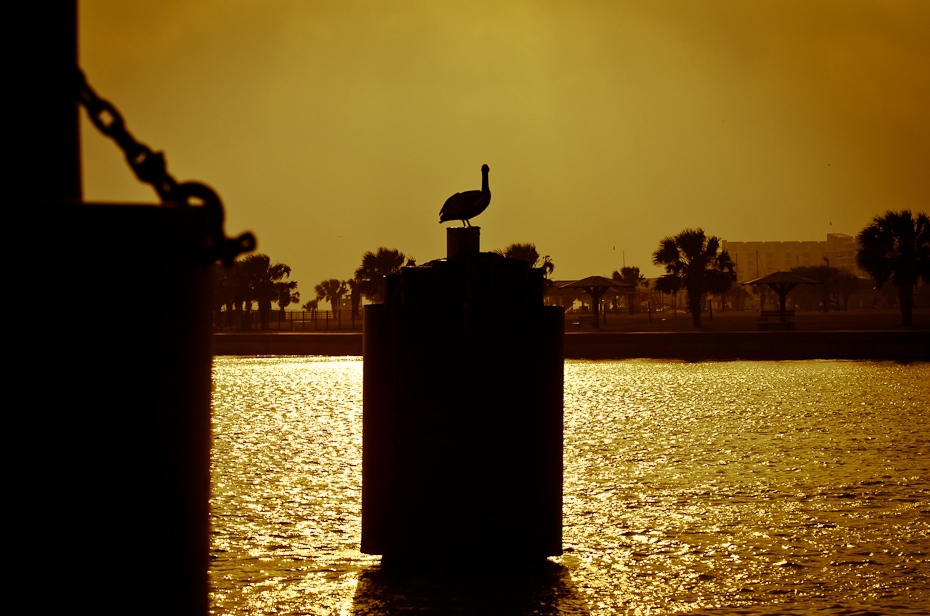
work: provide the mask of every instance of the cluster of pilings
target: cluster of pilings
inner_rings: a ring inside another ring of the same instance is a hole
[[[407,268],[385,280],[386,303],[364,308],[364,419],[362,552],[383,555],[384,564],[423,565],[440,561],[468,561],[490,555],[526,561],[561,554],[563,363],[563,309],[543,305],[543,272],[521,261],[479,251],[479,227],[448,228],[448,257],[425,265]]]

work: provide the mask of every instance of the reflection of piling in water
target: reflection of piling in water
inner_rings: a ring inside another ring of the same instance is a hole
[[[497,556],[532,559],[561,554],[563,309],[543,306],[543,273],[523,262],[479,251],[479,228],[448,228],[448,259],[406,269],[385,281],[385,304],[365,306],[363,495],[362,552],[384,555],[385,562],[418,560],[424,557],[469,558],[491,553]]]

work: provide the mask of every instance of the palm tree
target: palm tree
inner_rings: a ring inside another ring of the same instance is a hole
[[[541,257],[534,243],[513,243],[506,247],[503,251],[499,250],[493,251],[497,254],[513,259],[527,261],[532,268],[542,268],[544,277],[548,279],[554,270],[554,264],[549,254]]]
[[[339,309],[341,298],[348,292],[348,288],[346,282],[333,278],[323,281],[315,287],[315,291],[317,300],[323,300],[330,303],[331,307],[334,312]]]
[[[671,294],[682,288],[686,291],[689,310],[695,327],[701,327],[701,310],[705,297],[709,294],[721,294],[727,291],[736,279],[733,262],[727,251],[719,251],[720,239],[715,236],[707,237],[702,229],[686,229],[672,237],[667,237],[661,240],[659,247],[653,254],[653,265],[664,266],[666,273],[656,281],[655,290]]]
[[[612,279],[629,285],[629,290],[626,294],[629,314],[633,314],[638,311],[634,301],[634,297],[637,288],[641,287],[648,288],[649,284],[644,275],[640,273],[640,268],[633,266],[624,266],[618,271],[614,271],[611,276]]]
[[[368,251],[363,255],[361,265],[356,269],[354,276],[361,294],[372,302],[379,303],[385,299],[381,297],[382,285],[384,276],[398,274],[403,266],[415,266],[415,258],[408,258],[404,253],[394,249],[389,249],[382,246],[375,252]]]
[[[346,281],[349,289],[349,291],[352,315],[353,319],[359,317],[361,301],[361,281],[355,278]]]
[[[306,311],[311,313],[311,316],[315,316],[317,309],[318,309],[319,299],[314,299],[306,302],[301,308]]]
[[[292,303],[299,303],[300,295],[296,289],[297,285],[297,281],[279,281],[274,283],[274,286],[277,296],[275,301],[278,305],[281,312],[285,311],[286,307]]]
[[[225,307],[227,326],[232,324],[232,312],[234,305],[234,280],[234,265],[228,266],[217,263],[211,266],[213,277],[213,299],[214,321],[214,325],[221,325],[223,308]]]
[[[856,261],[858,266],[875,280],[876,288],[880,289],[889,279],[898,291],[903,326],[911,326],[914,290],[919,279],[930,284],[930,221],[927,214],[919,212],[915,218],[909,209],[898,212],[889,211],[874,217],[872,222],[857,235],[857,248]]]
[[[245,307],[250,311],[253,302],[257,303],[263,329],[267,328],[269,315],[273,302],[277,301],[281,294],[275,284],[281,282],[290,275],[291,267],[282,263],[272,263],[267,254],[252,254],[237,262],[236,266],[239,274],[237,299],[241,299]]]

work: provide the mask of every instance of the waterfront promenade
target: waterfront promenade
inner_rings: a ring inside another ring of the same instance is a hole
[[[900,327],[900,314],[896,311],[804,312],[796,314],[794,331],[758,331],[758,313],[716,313],[712,319],[705,313],[700,330],[692,326],[690,316],[684,313],[652,315],[608,315],[605,326],[596,331],[589,324],[575,325],[574,315],[566,315],[564,354],[566,359],[625,359],[629,358],[782,360],[793,359],[859,359],[913,361],[930,360],[930,309],[914,310],[914,327]],[[315,355],[360,356],[363,352],[363,334],[359,332],[318,332],[310,333],[265,331],[242,333],[218,333],[214,335],[214,355]]]

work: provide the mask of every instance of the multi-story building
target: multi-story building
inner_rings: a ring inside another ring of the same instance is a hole
[[[789,271],[793,267],[827,265],[848,271],[860,277],[866,277],[855,265],[856,246],[854,237],[843,234],[828,234],[825,241],[764,241],[750,242],[722,240],[721,245],[722,249],[727,250],[736,265],[737,279],[739,283],[779,271]]]

